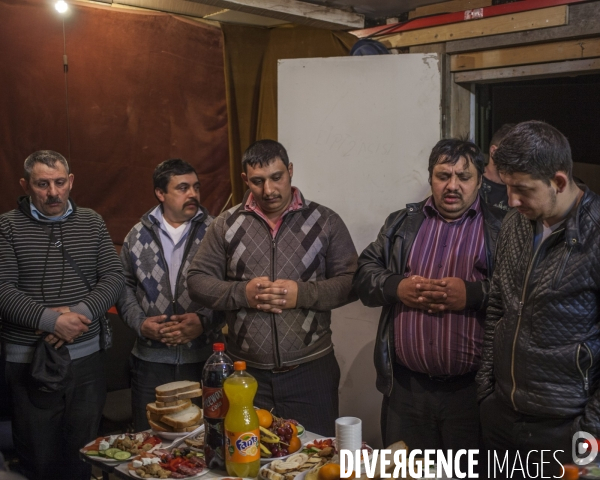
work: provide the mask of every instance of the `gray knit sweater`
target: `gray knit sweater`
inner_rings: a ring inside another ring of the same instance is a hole
[[[330,322],[331,310],[357,299],[351,292],[351,285],[357,262],[357,254],[348,230],[340,217],[327,207],[303,199],[303,208],[285,214],[282,224],[274,240],[265,221],[253,212],[244,209],[247,196],[242,203],[219,216],[209,228],[189,269],[188,284],[191,298],[208,308],[224,311],[228,326],[228,353],[234,358],[244,360],[251,366],[265,369],[308,362],[324,356],[332,350]],[[284,310],[282,314],[272,314],[249,308],[245,292],[247,281],[260,276],[267,276],[272,279],[289,279],[298,282],[297,308]]]
[[[90,292],[73,268],[65,261],[59,249],[52,245],[49,237],[42,227],[43,221],[35,219],[30,213],[30,199],[22,196],[19,200],[19,208],[0,215],[0,316],[2,320],[1,338],[7,353],[7,360],[20,363],[30,363],[35,344],[39,336],[34,333],[38,329],[52,333],[59,314],[47,307],[69,306],[71,310],[84,315],[92,320],[89,330],[68,346],[72,359],[80,358],[98,350],[100,326],[99,319],[115,303],[125,283],[120,262],[102,218],[91,209],[77,207],[71,199],[74,211],[62,221],[46,223],[73,258],[93,288]]]

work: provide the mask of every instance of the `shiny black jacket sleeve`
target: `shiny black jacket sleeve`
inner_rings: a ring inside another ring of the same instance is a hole
[[[390,265],[391,250],[393,242],[392,237],[406,216],[406,211],[403,209],[388,216],[375,241],[368,245],[358,258],[358,266],[353,281],[353,288],[364,305],[370,307],[376,307],[396,304],[399,300],[396,294],[397,287],[404,276],[391,269],[397,266]]]

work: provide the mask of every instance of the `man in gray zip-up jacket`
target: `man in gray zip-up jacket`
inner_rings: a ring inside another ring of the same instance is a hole
[[[291,186],[293,168],[282,145],[272,140],[260,140],[244,153],[242,177],[250,189],[242,203],[219,216],[210,227],[189,271],[188,281],[191,297],[208,308],[224,311],[228,325],[228,352],[233,358],[246,361],[249,372],[258,379],[259,390],[254,403],[264,408],[274,408],[276,415],[299,420],[309,430],[326,435],[334,434],[334,421],[338,414],[339,367],[333,353],[331,338],[331,310],[356,299],[351,293],[352,276],[356,268],[357,254],[349,233],[342,219],[332,210],[304,198],[298,189]]]
[[[196,172],[191,165],[179,158],[162,162],[155,170],[153,177],[156,198],[162,203],[145,214],[127,235],[121,251],[127,285],[117,304],[118,311],[127,324],[138,336],[131,355],[132,389],[132,402],[135,430],[139,431],[149,428],[146,416],[146,405],[155,401],[155,386],[179,380],[201,381],[202,366],[212,352],[211,342],[219,338],[221,325],[209,310],[192,301],[188,293],[186,278],[188,267],[213,219],[200,204],[200,186]]]

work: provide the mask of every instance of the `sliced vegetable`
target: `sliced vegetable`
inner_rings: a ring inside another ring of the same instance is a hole
[[[120,461],[129,459],[132,455],[130,452],[124,451],[118,451],[114,453],[113,458],[116,460],[120,460]]]
[[[115,453],[122,451],[116,448],[110,448],[104,451],[104,453],[105,457],[114,458]]]
[[[89,450],[85,452],[86,455],[91,456],[99,456],[99,451],[97,450]]]

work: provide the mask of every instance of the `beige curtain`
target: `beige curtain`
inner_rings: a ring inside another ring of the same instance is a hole
[[[280,59],[345,56],[357,40],[352,34],[299,26],[287,26],[271,29],[230,25],[223,25],[227,105],[228,111],[230,168],[233,206],[240,202],[246,188],[241,179],[241,157],[246,148],[254,141],[267,138],[277,140],[277,63]]]

